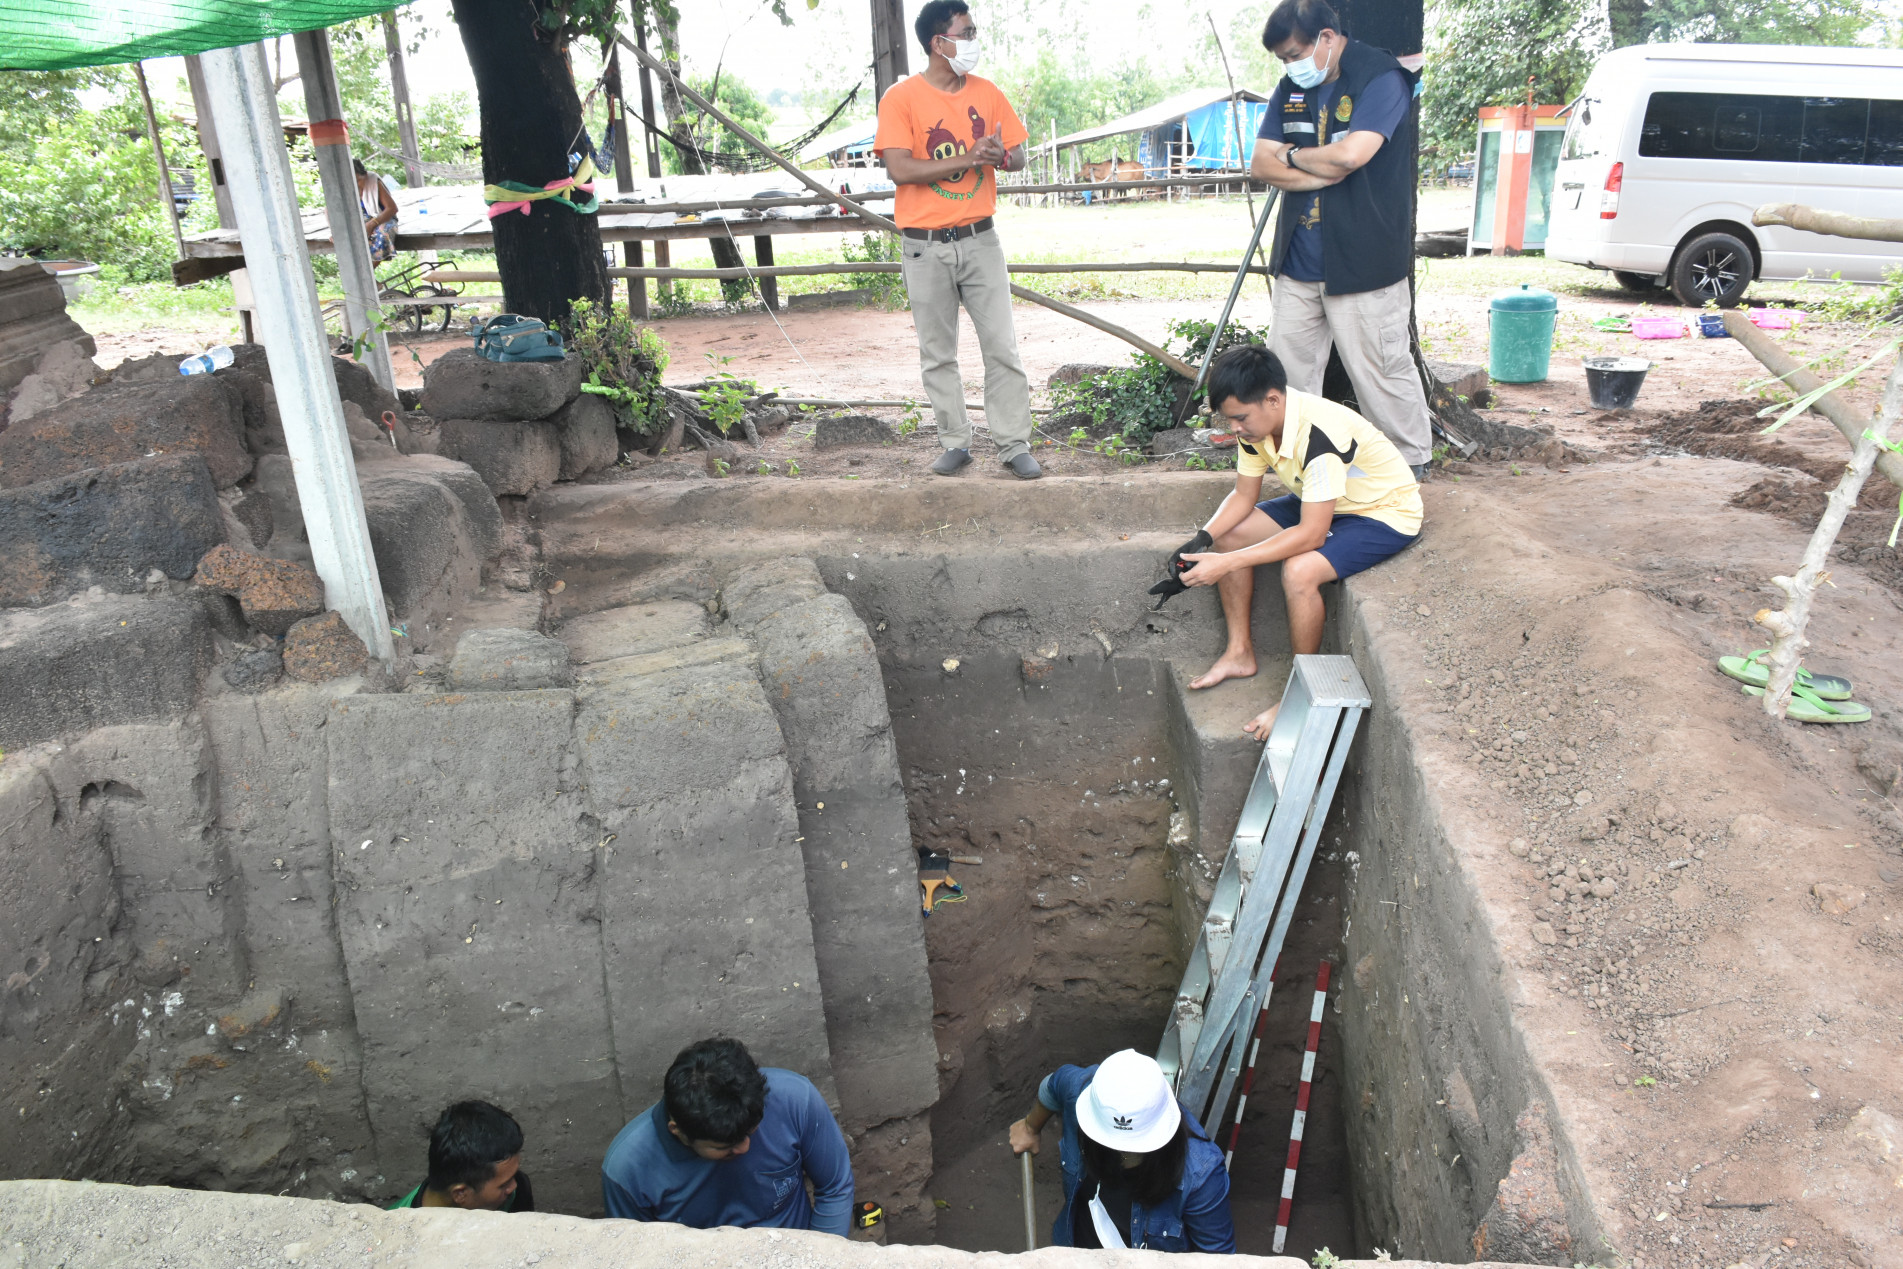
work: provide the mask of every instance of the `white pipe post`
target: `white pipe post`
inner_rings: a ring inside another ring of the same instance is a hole
[[[362,362],[381,386],[395,394],[394,375],[379,303],[379,291],[367,237],[363,231],[359,195],[346,132],[318,127],[320,123],[342,124],[345,117],[326,28],[293,34],[332,242],[345,294],[346,330],[364,351]],[[388,226],[393,238],[396,224]]]
[[[351,450],[323,328],[273,86],[261,43],[203,53],[201,63],[262,331],[315,568],[325,587],[326,601],[365,644],[371,655],[387,662],[394,658],[394,647]]]

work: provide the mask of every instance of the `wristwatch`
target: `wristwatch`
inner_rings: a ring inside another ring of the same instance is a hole
[[[1284,157],[1285,165],[1299,172],[1305,172],[1305,170],[1300,168],[1294,162],[1294,156],[1297,151],[1297,147],[1291,145],[1284,152]]]

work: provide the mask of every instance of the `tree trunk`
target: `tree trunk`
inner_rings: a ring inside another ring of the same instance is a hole
[[[1768,679],[1763,701],[1766,712],[1780,719],[1786,716],[1804,649],[1809,646],[1806,632],[1817,587],[1830,578],[1824,567],[1848,513],[1854,508],[1891,428],[1903,414],[1903,354],[1899,356],[1888,378],[1879,417],[1856,439],[1851,460],[1837,486],[1827,496],[1826,509],[1810,539],[1795,577],[1775,576],[1770,581],[1787,596],[1783,610],[1761,609],[1753,619],[1774,635],[1766,660]]]
[[[677,142],[677,150],[684,173],[699,174],[706,170],[697,151],[691,125],[678,86],[670,76],[657,76],[669,133]],[[660,57],[673,72],[680,73],[677,18],[669,7],[654,4],[647,11],[655,26],[660,46]],[[738,247],[730,238],[715,237],[708,239],[716,268],[742,268],[743,262]],[[730,302],[747,294],[747,283],[722,281],[723,294]]]
[[[452,0],[452,6],[478,90],[484,179],[490,184],[507,180],[538,187],[567,176],[567,154],[581,127],[581,106],[564,53],[552,34],[534,20],[544,5],[510,0]],[[555,324],[566,322],[574,299],[607,304],[608,286],[597,219],[547,199],[531,203],[528,215],[513,210],[491,221],[506,305],[511,311]]]

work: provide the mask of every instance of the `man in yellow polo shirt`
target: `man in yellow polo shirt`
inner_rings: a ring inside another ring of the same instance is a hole
[[[1290,388],[1283,363],[1266,348],[1245,344],[1218,356],[1207,377],[1210,408],[1239,439],[1236,486],[1200,533],[1180,556],[1185,565],[1180,580],[1190,586],[1217,585],[1227,628],[1227,646],[1221,658],[1189,687],[1208,688],[1228,679],[1253,676],[1257,668],[1249,626],[1255,566],[1280,562],[1293,653],[1319,652],[1326,613],[1319,586],[1367,569],[1417,542],[1423,522],[1423,504],[1413,472],[1389,437],[1349,408]],[[1266,739],[1277,708],[1273,705],[1243,727],[1258,739]],[[1263,477],[1272,470],[1288,494],[1258,503]]]

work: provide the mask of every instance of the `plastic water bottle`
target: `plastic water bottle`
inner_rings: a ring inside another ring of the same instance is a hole
[[[179,371],[181,375],[206,374],[232,365],[234,361],[234,352],[229,346],[216,346],[201,354],[184,359],[180,364]]]

